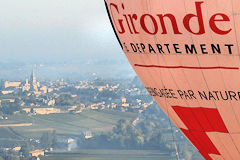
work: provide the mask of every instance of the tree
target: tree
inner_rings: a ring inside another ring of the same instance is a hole
[[[52,133],[52,142],[51,147],[54,148],[56,147],[57,143],[57,138],[56,131],[55,129]]]
[[[161,131],[157,131],[159,132],[154,133],[150,138],[146,145],[147,148],[156,149],[161,149],[165,150],[167,149],[166,145],[166,141],[163,137]]]
[[[19,160],[21,159],[17,156],[13,155],[7,155],[5,158],[5,160]]]
[[[192,155],[193,153],[187,150],[186,149],[183,153],[184,159],[189,160],[193,159],[192,158]]]
[[[2,107],[0,107],[0,110],[2,113],[12,115],[15,111],[19,111],[20,109],[19,105],[17,105],[14,103],[2,103]]]
[[[20,152],[23,156],[23,157],[28,158],[29,156],[30,148],[28,144],[26,144],[22,146]]]
[[[41,136],[40,140],[42,147],[47,148],[54,147],[56,144],[56,132],[55,130],[52,132],[43,132],[42,136]]]
[[[118,145],[122,147],[121,148],[133,149],[134,148],[141,148],[144,144],[144,138],[140,131],[134,127],[130,121],[129,120],[125,120],[121,119],[122,120],[119,120],[116,126],[113,130],[113,135],[111,138],[111,140],[115,142],[115,143],[118,142]]]

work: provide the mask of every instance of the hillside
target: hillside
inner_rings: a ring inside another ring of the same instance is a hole
[[[15,131],[21,135],[23,135],[26,137],[30,137],[34,138],[42,136],[42,132],[56,130],[56,134],[75,135],[79,135],[82,131],[90,130],[96,132],[105,132],[110,131],[115,124],[116,124],[119,119],[127,119],[132,120],[138,117],[136,113],[112,111],[94,111],[90,110],[77,114],[60,114],[38,115],[27,116],[25,115],[17,115],[9,116],[7,120],[0,120],[1,125],[7,125],[11,126],[14,124],[28,123],[32,123],[32,126],[10,127]],[[5,133],[9,130],[5,127],[0,127],[0,130],[5,130],[0,132],[0,138],[7,138],[6,135],[10,136],[11,134]],[[11,138],[13,137],[8,137]]]

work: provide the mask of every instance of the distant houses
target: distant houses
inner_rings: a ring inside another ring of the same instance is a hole
[[[26,79],[26,80],[22,82],[18,81],[5,81],[3,86],[3,90],[2,88],[1,92],[4,96],[5,95],[13,93],[17,90],[21,90],[23,92],[28,91],[26,92],[30,92],[36,95],[44,94],[47,93],[47,87],[39,84],[41,83],[37,81],[34,71],[32,69],[31,77],[30,75],[30,80]]]
[[[61,109],[57,108],[23,108],[22,110],[26,112],[26,113],[39,114],[55,114],[53,113],[57,114],[55,113],[61,113]]]
[[[45,155],[44,150],[35,150],[30,152],[29,152],[31,157],[36,157],[36,158],[40,156],[44,156]]]

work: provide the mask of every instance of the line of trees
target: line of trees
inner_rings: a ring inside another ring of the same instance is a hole
[[[112,132],[105,134],[101,134],[90,139],[86,140],[80,140],[77,145],[83,148],[95,148],[116,149],[160,149],[164,151],[172,151],[171,147],[168,147],[167,143],[162,134],[161,131],[153,131],[153,123],[152,126],[147,123],[141,124],[140,128],[136,128],[129,120],[121,119],[114,128]]]

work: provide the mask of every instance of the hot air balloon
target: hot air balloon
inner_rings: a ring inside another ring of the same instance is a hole
[[[107,10],[114,30],[117,38],[128,60],[148,91],[159,105],[172,121],[198,150],[206,160],[240,160],[240,154],[240,55],[239,47],[240,37],[240,0],[234,0],[159,0],[105,0]]]

